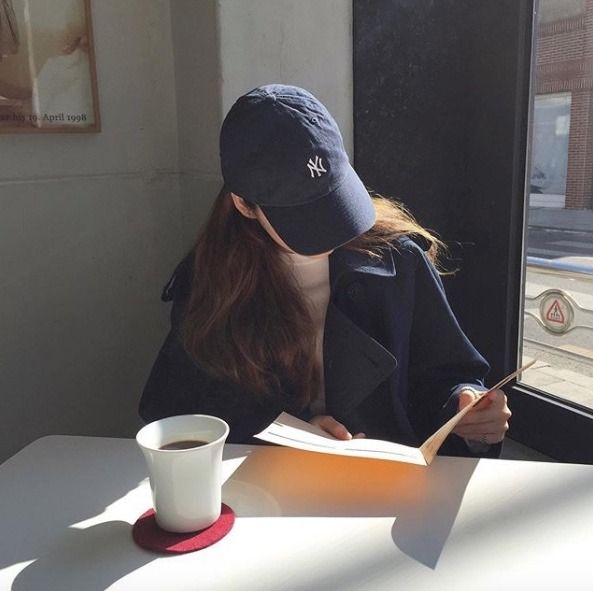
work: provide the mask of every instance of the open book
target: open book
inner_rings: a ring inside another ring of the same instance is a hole
[[[492,391],[500,388],[533,365],[535,359],[506,377],[490,389],[482,393],[470,404],[461,410],[434,433],[419,447],[412,447],[388,441],[364,438],[360,439],[342,440],[336,439],[318,427],[283,412],[267,427],[255,437],[268,442],[304,450],[346,456],[388,460],[416,464],[426,466],[430,464],[447,437],[466,414],[475,407]]]

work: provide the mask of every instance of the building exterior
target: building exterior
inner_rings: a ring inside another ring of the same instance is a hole
[[[533,126],[531,186],[531,205],[578,209],[593,208],[593,0],[540,0],[537,29],[535,75],[535,100]]]

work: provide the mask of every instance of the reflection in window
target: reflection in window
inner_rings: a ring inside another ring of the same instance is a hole
[[[561,207],[565,207],[566,182],[569,141],[571,94],[561,95],[541,95],[535,97],[533,124],[532,128],[533,132],[531,178],[531,192],[530,205],[537,205],[556,204]],[[538,199],[537,195],[547,196]]]

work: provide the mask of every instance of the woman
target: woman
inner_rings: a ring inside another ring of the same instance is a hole
[[[173,300],[172,327],[153,368],[140,403],[140,415],[148,421],[175,414],[200,413],[217,415],[230,423],[230,442],[246,442],[284,410],[318,425],[337,438],[368,436],[417,445],[481,391],[488,365],[463,334],[449,306],[434,264],[441,243],[400,207],[380,197],[371,197],[349,163],[338,127],[323,105],[307,91],[293,86],[271,85],[257,88],[238,99],[224,120],[220,140],[221,165],[225,184],[192,251],[178,267],[162,294],[165,301]],[[463,420],[441,449],[441,453],[468,455],[475,452],[498,455],[510,415],[503,391],[495,391]]]

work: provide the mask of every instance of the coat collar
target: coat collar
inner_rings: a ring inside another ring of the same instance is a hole
[[[362,252],[351,250],[345,247],[340,247],[333,252],[329,257],[329,264],[330,284],[333,289],[342,276],[349,273],[359,273],[368,274],[386,277],[392,277],[396,275],[395,265],[391,249],[385,250],[380,258],[376,258]]]

